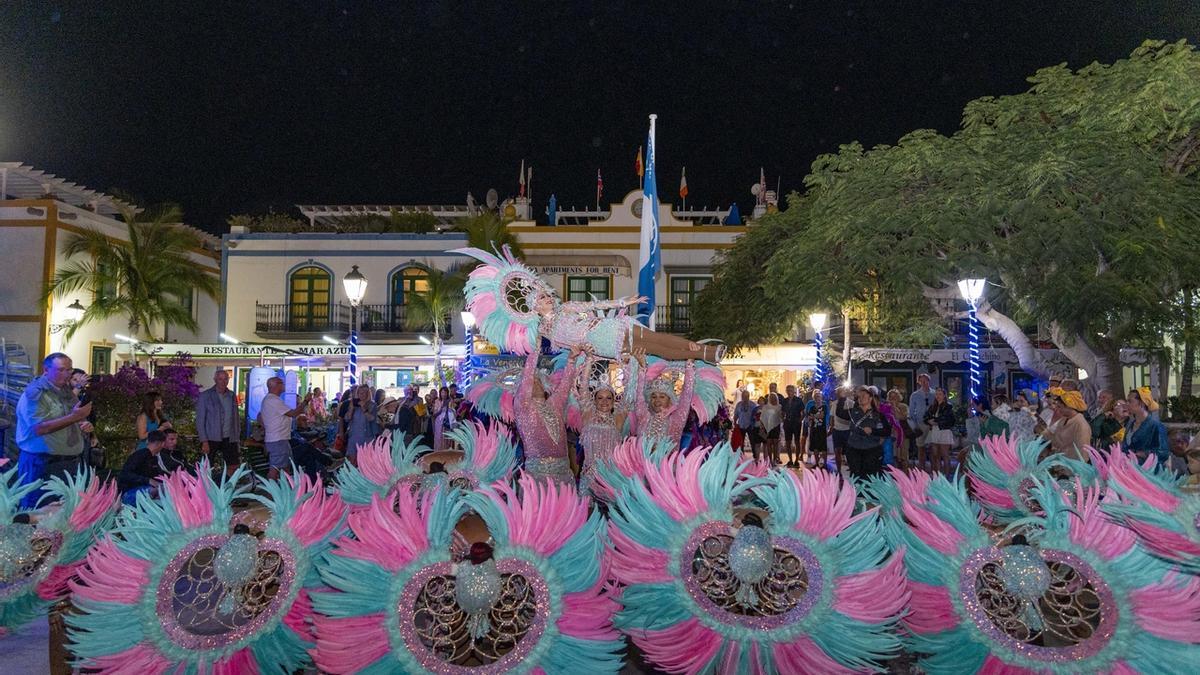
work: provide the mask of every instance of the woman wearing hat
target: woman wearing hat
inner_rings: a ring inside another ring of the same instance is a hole
[[[1089,446],[1091,441],[1091,428],[1084,414],[1087,408],[1082,396],[1078,391],[1068,391],[1056,388],[1047,393],[1058,401],[1055,414],[1056,423],[1043,432],[1043,436],[1049,440],[1053,451],[1083,462],[1090,462],[1089,456],[1085,448]]]
[[[1137,390],[1138,396],[1129,398],[1128,405],[1130,416],[1126,423],[1126,430],[1123,449],[1136,455],[1139,461],[1143,461],[1151,454],[1156,456],[1160,464],[1168,463],[1170,455],[1167,432],[1165,426],[1151,414],[1150,405],[1154,401],[1148,388]]]

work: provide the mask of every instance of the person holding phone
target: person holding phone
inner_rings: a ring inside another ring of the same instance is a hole
[[[293,420],[303,412],[312,398],[312,393],[306,394],[296,407],[290,409],[281,397],[285,389],[284,381],[278,377],[272,377],[267,382],[268,394],[264,397],[260,410],[260,416],[264,430],[264,447],[267,452],[269,463],[268,478],[273,480],[279,477],[280,473],[290,465],[292,459],[290,441],[292,434]]]
[[[17,405],[17,423],[15,440],[19,448],[18,471],[23,484],[74,473],[78,469],[85,447],[85,435],[92,433],[92,425],[87,420],[92,411],[92,402],[81,403],[70,385],[74,369],[72,361],[66,354],[55,352],[43,359],[43,374],[27,385]],[[40,490],[33,490],[22,499],[22,507],[34,509],[44,492]]]

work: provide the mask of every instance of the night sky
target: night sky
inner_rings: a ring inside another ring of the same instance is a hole
[[[229,214],[287,209],[297,203],[464,203],[468,189],[481,201],[489,186],[506,196],[515,194],[519,161],[532,163],[537,211],[553,191],[563,206],[592,204],[597,167],[604,175],[606,201],[615,201],[637,185],[633,161],[646,133],[647,113],[658,112],[659,184],[664,200],[675,194],[681,166],[686,165],[692,206],[752,205],[749,188],[764,165],[771,188],[781,176],[784,191],[796,190],[814,157],[847,142],[890,143],[917,127],[953,132],[970,98],[1020,92],[1035,69],[1065,61],[1074,67],[1124,58],[1145,38],[1197,40],[1200,2],[1093,1],[897,2],[633,2],[455,3],[447,2],[25,2],[0,0],[0,160],[21,161],[98,190],[121,189],[144,203],[180,202],[190,223],[220,233]]]

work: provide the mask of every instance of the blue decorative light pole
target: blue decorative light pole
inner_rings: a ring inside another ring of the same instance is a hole
[[[357,352],[359,312],[358,308],[365,294],[367,285],[367,279],[358,269],[357,265],[352,265],[352,271],[344,277],[343,282],[347,297],[351,305],[351,313],[349,351],[349,383],[351,387],[357,385]]]
[[[826,324],[828,317],[827,313],[812,313],[809,318],[811,326],[815,333],[813,345],[816,352],[816,368],[814,376],[814,385],[824,385],[828,377],[828,367],[824,357],[823,342],[823,330]]]
[[[968,318],[968,341],[970,384],[969,391],[970,401],[976,400],[980,395],[983,383],[980,344],[982,330],[976,313],[979,300],[982,298],[986,280],[981,278],[958,280],[960,295],[969,303]],[[968,402],[968,409],[973,409]]]
[[[476,324],[474,314],[468,311],[461,311],[461,319],[464,326],[465,340],[465,361],[466,367],[461,369],[463,376],[463,381],[459,383],[460,387],[468,387],[474,381],[474,329]]]

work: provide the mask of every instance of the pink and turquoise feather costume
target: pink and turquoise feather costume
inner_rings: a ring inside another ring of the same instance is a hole
[[[1113,446],[1107,455],[1097,454],[1097,464],[1106,468],[1108,477],[1108,497],[1101,503],[1104,512],[1133,531],[1144,548],[1157,557],[1175,564],[1193,574],[1200,574],[1200,494],[1182,492],[1180,485],[1182,479],[1156,466],[1156,459],[1152,454],[1141,467],[1132,456],[1122,451],[1119,446]]]
[[[961,480],[953,482],[917,472],[910,476],[892,468],[890,479],[873,480],[870,490],[885,510],[884,533],[892,547],[904,549],[911,596],[910,611],[904,619],[909,650],[922,656],[917,666],[933,675],[944,673],[1177,673],[1193,671],[1200,658],[1196,626],[1200,616],[1200,577],[1180,574],[1178,569],[1153,558],[1137,545],[1135,533],[1107,519],[1100,510],[1099,489],[1076,484],[1073,496],[1060,491],[1055,483],[1038,484],[1033,492],[1045,512],[1014,523],[1033,546],[994,537],[981,526]]]
[[[107,673],[210,673],[214,675],[290,671],[311,667],[309,651],[316,643],[310,616],[312,598],[322,586],[314,562],[328,549],[332,538],[341,530],[346,511],[340,500],[303,476],[293,483],[272,480],[262,484],[267,496],[249,496],[265,505],[272,516],[259,536],[231,527],[232,499],[241,494],[235,486],[245,469],[219,484],[210,479],[207,464],[202,464],[199,479],[179,470],[165,479],[159,499],[140,494],[134,506],[123,509],[113,534],[94,545],[71,588],[77,613],[67,615],[69,647],[80,667]]]
[[[1077,476],[1086,487],[1101,482],[1095,467],[1085,462],[1073,459],[1058,453],[1051,453],[1043,459],[1038,459],[1049,445],[1042,439],[1022,441],[1008,434],[981,438],[979,449],[969,453],[966,468],[967,478],[984,517],[990,522],[1003,525],[1040,512],[1040,507],[1031,494],[1038,482],[1059,481],[1065,490],[1073,490],[1074,480]]]
[[[377,496],[367,510],[350,514],[350,535],[339,540],[335,552],[324,559],[322,575],[335,590],[314,599],[318,640],[314,661],[327,673],[416,673],[519,672],[563,674],[617,672],[621,666],[621,640],[610,622],[617,606],[606,590],[608,564],[602,518],[598,513],[589,514],[588,503],[570,487],[523,476],[517,490],[503,484],[468,494],[453,488],[420,493],[398,492],[395,510]],[[495,569],[502,591],[486,613],[490,618],[484,635],[472,637],[456,585],[464,567],[451,559],[450,546],[456,523],[470,509],[482,516],[494,543]]]
[[[77,575],[90,546],[111,529],[119,504],[115,482],[103,482],[86,468],[64,479],[56,478],[22,484],[15,466],[0,474],[0,556],[0,636],[46,614],[51,605],[70,595],[69,582]],[[24,514],[34,517],[38,512],[20,508],[21,498],[38,488],[46,491],[41,503],[59,502],[57,509],[29,524],[16,523],[13,518]]]
[[[601,472],[617,494],[609,509],[613,575],[623,586],[616,622],[655,666],[672,673],[831,673],[873,671],[899,652],[900,644],[894,629],[907,601],[901,555],[891,555],[878,533],[876,512],[853,515],[856,499],[855,488],[833,476],[808,471],[800,477],[774,470],[765,478],[744,478],[747,466],[725,443],[706,452],[674,453],[646,465],[641,476],[628,477],[602,466]],[[766,505],[764,532],[735,517],[734,502],[752,492]],[[764,554],[770,569],[750,575],[743,552]],[[748,546],[738,546],[748,530]]]

